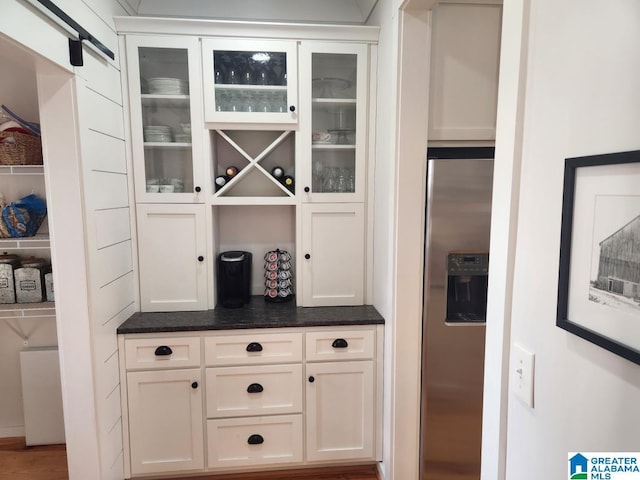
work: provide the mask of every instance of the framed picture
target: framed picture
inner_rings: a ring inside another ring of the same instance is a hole
[[[640,150],[583,157],[565,159],[557,316],[555,325],[640,365]]]

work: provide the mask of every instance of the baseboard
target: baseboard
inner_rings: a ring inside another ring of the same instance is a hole
[[[21,426],[0,427],[0,438],[23,437],[25,436],[25,429],[24,425],[19,425]]]
[[[382,462],[378,462],[377,465],[377,471],[379,480],[386,480],[386,476],[384,471],[383,464]]]

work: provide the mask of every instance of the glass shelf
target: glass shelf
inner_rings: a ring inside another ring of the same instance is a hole
[[[259,91],[287,91],[287,87],[278,85],[254,85],[232,84],[216,84],[215,87],[218,90],[224,90]]]
[[[144,148],[180,148],[189,149],[192,147],[192,143],[176,142],[144,142]]]
[[[328,150],[332,151],[337,150],[353,150],[357,147],[353,144],[313,144],[312,147],[313,150]]]
[[[144,107],[169,107],[173,108],[181,106],[185,108],[189,108],[190,95],[174,95],[152,94],[141,94],[141,102]]]

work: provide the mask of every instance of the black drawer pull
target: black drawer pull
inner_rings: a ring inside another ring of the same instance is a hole
[[[259,393],[263,392],[264,389],[262,385],[257,383],[251,383],[247,388],[247,392],[250,393]]]
[[[252,342],[247,345],[246,350],[248,352],[260,352],[264,349],[263,348],[261,344],[256,342]]]
[[[310,376],[309,375],[308,380],[310,383],[314,383],[315,381],[315,380],[314,376]]]
[[[248,439],[247,441],[249,445],[258,445],[264,443],[264,439],[261,435],[257,434],[252,434]]]
[[[197,381],[193,381],[191,385],[192,389],[197,389],[199,385]]]
[[[173,354],[172,349],[168,346],[160,346],[156,348],[155,352],[154,352],[156,356],[167,356]]]
[[[348,346],[348,342],[344,339],[340,338],[333,340],[332,347],[335,348],[347,348]]]

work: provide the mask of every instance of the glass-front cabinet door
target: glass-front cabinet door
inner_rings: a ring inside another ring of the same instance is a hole
[[[197,128],[202,122],[202,109],[198,39],[184,38],[144,37],[128,36],[126,40],[128,60],[132,142],[136,199],[137,203],[150,203],[203,202],[205,196],[202,192],[204,173],[202,128]]]
[[[205,111],[205,122],[228,123],[278,124],[296,124],[298,120],[297,97],[297,44],[293,41],[254,40],[234,39],[210,39],[202,39],[202,47]]]
[[[310,41],[300,43],[300,92],[301,96],[300,147],[299,159],[301,172],[301,192],[303,202],[364,202],[367,131],[368,93],[369,86],[368,73],[368,45],[346,44]]]

